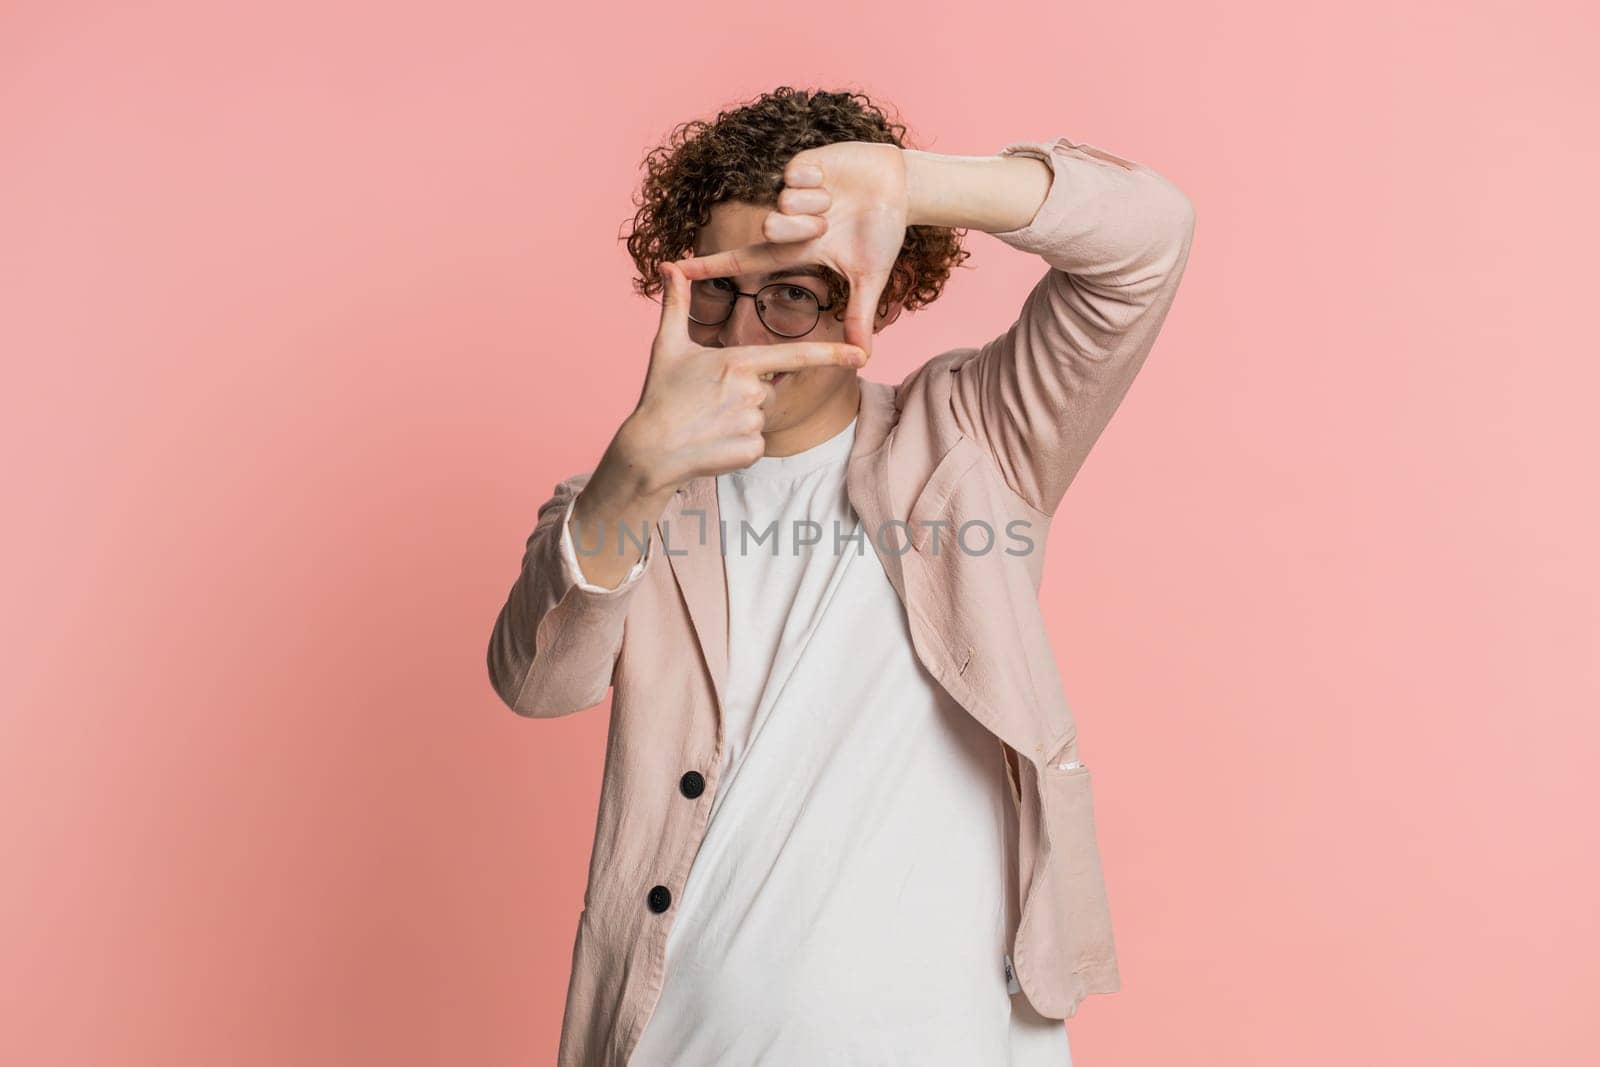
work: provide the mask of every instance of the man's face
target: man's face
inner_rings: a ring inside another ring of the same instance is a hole
[[[803,422],[842,390],[848,390],[857,371],[852,367],[816,366],[783,374],[774,381],[774,397],[763,407],[767,432],[787,429]],[[706,347],[737,347],[813,341],[844,342],[844,324],[835,315],[843,310],[837,305],[821,313],[814,328],[801,337],[787,337],[771,332],[758,317],[754,299],[739,297],[726,321],[714,327],[689,322],[689,338]],[[761,223],[773,208],[735,201],[725,201],[712,206],[710,220],[697,234],[695,255],[703,256],[765,242]],[[802,287],[814,294],[820,308],[830,306],[828,287],[822,277],[802,272],[820,270],[815,264],[792,268],[800,273],[782,273],[770,278],[764,273],[742,275],[722,281],[720,285],[736,284],[741,292],[752,293],[773,282]]]

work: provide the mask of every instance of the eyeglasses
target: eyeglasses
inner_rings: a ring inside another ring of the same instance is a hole
[[[688,315],[691,322],[706,326],[720,325],[729,318],[739,297],[746,296],[754,299],[758,317],[766,328],[775,335],[791,338],[803,336],[815,327],[822,311],[831,310],[836,304],[821,305],[817,296],[809,288],[790,282],[771,283],[752,293],[740,292],[730,278],[713,278],[694,281],[691,285],[691,297]]]

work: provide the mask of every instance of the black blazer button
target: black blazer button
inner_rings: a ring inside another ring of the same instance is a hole
[[[687,772],[681,777],[679,785],[681,793],[686,797],[693,799],[698,797],[703,793],[705,785],[705,779],[699,772],[691,770]]]
[[[663,885],[656,885],[649,892],[647,899],[650,909],[656,913],[664,912],[670,906],[671,894],[667,887]]]

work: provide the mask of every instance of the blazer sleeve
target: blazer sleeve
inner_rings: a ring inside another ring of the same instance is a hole
[[[1150,168],[1087,144],[1057,139],[1006,144],[999,155],[1028,155],[1050,165],[1052,182],[1038,213],[1026,226],[993,235],[1013,247],[1042,256],[1049,268],[1027,297],[1015,324],[958,367],[951,403],[958,427],[992,454],[1008,485],[1033,507],[1048,515],[1054,511],[1151,350],[1177,289],[1187,261],[1194,227],[1194,208],[1184,192]]]
[[[628,609],[634,593],[653,560],[653,537],[648,537],[643,557],[617,587],[609,589],[585,581],[572,548],[567,523],[573,503],[590,476],[587,472],[557,483],[550,498],[539,508],[534,529],[527,540],[518,575],[495,622],[486,654],[490,683],[505,704],[520,715],[552,718],[585,709],[601,702],[610,686]]]

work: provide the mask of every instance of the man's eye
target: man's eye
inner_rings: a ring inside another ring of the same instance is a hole
[[[731,279],[724,278],[711,279],[712,287],[719,290],[727,292],[733,292],[736,288]]]

